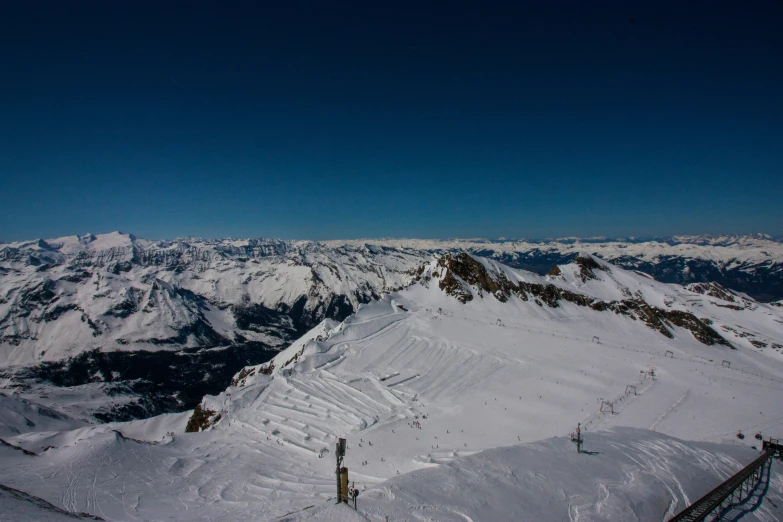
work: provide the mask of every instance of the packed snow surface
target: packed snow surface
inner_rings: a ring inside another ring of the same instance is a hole
[[[246,369],[222,395],[205,398],[200,407],[211,415],[206,432],[183,433],[188,414],[60,431],[23,433],[7,438],[9,444],[39,454],[33,457],[12,446],[0,446],[0,483],[27,492],[68,511],[84,511],[111,520],[386,520],[621,520],[665,520],[756,458],[754,434],[783,435],[783,364],[779,353],[737,342],[735,347],[702,344],[686,329],[673,327],[672,339],[632,318],[563,301],[556,309],[512,296],[506,303],[473,289],[473,299],[463,304],[439,288],[437,265],[430,265],[422,282],[363,306],[342,324],[325,322],[269,364]],[[540,277],[481,259],[485,267],[514,281],[551,283],[604,300],[639,294],[656,306],[699,312],[716,326],[748,322],[755,333],[780,343],[783,310],[749,301],[749,306],[726,308],[715,298],[609,266],[594,278],[578,279],[576,265],[563,266],[559,277]],[[750,502],[744,520],[781,520],[783,478],[777,461]],[[348,438],[346,465],[360,493],[358,511],[330,504],[335,494],[333,446],[339,436]],[[581,423],[588,453],[578,455],[567,436]]]

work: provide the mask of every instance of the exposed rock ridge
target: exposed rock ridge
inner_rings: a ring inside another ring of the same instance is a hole
[[[559,307],[562,300],[597,311],[611,311],[617,314],[640,320],[648,326],[669,338],[674,337],[669,327],[676,326],[688,329],[697,340],[707,345],[723,345],[731,347],[730,343],[714,330],[691,313],[677,310],[666,310],[652,306],[640,297],[622,300],[606,301],[570,291],[551,284],[530,283],[522,281],[515,283],[509,280],[503,273],[495,272],[490,273],[483,264],[465,252],[455,255],[448,254],[440,258],[437,265],[441,271],[439,288],[457,299],[464,304],[473,299],[473,294],[467,284],[474,288],[481,298],[484,292],[492,295],[501,302],[506,302],[513,295],[524,301],[532,299],[541,306],[545,304],[553,309]],[[603,268],[594,260],[579,262],[583,277],[590,276],[595,277],[593,270]]]
[[[188,432],[196,432],[203,431],[216,423],[220,420],[221,415],[212,410],[204,408],[203,409],[200,404],[195,407],[194,411],[187,424],[185,431]]]
[[[737,310],[742,310],[746,308],[755,308],[753,302],[731,290],[730,290],[715,282],[708,283],[692,283],[685,286],[687,290],[719,299],[731,303],[735,305],[718,304],[718,305]]]

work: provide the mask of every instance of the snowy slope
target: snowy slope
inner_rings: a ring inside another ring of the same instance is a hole
[[[705,443],[691,443],[649,431],[630,428],[617,428],[590,436],[586,454],[577,455],[569,438],[559,437],[534,443],[504,447],[457,459],[436,468],[418,471],[391,479],[359,495],[356,514],[363,520],[427,521],[512,521],[615,520],[656,521],[665,520],[699,498],[757,456],[755,451],[743,448]],[[758,489],[745,505],[725,512],[726,519],[778,521],[783,517],[783,479],[779,463],[771,473],[765,473]],[[286,521],[342,520],[347,514],[345,510],[338,514],[336,506],[327,505],[296,513]],[[767,485],[770,489],[763,497],[761,493]]]
[[[70,513],[38,498],[17,490],[0,485],[0,521],[70,522],[77,520],[103,520],[97,517],[86,514]]]
[[[744,401],[732,422],[745,418],[736,428],[749,428],[770,420],[751,413],[753,401],[775,396],[783,382],[780,351],[760,349],[747,344],[735,349],[720,344],[708,345],[697,339],[689,330],[669,324],[670,338],[639,320],[609,310],[599,311],[563,300],[556,308],[512,296],[505,302],[474,288],[475,298],[463,304],[443,290],[432,280],[363,308],[324,341],[309,341],[301,350],[301,358],[282,368],[289,372],[263,381],[263,400],[276,401],[279,396],[294,394],[299,386],[308,387],[303,376],[315,377],[325,386],[337,382],[348,383],[373,399],[355,420],[356,425],[371,424],[381,411],[418,407],[417,402],[441,396],[460,397],[460,411],[482,407],[487,389],[504,382],[528,383],[533,389],[561,392],[607,398],[624,397],[625,385],[652,386],[654,382],[638,378],[640,373],[655,365],[658,375],[672,373],[676,382],[661,392],[668,396],[682,392],[670,402],[674,403],[695,384],[711,384],[713,375],[702,371],[706,365],[739,380],[692,400],[718,406],[724,401]],[[653,282],[644,289],[629,287],[653,303],[670,309],[697,310],[714,325],[724,324],[744,312],[712,305],[708,297]],[[608,281],[589,280],[593,293],[608,293],[611,287],[621,294],[628,286],[617,287],[616,280],[625,278],[627,283],[641,283],[647,279],[615,268],[606,267],[614,277]],[[531,440],[558,433],[544,416],[538,423],[535,415],[547,415],[526,402],[513,408],[533,425],[547,428],[526,439]],[[780,314],[763,315],[756,323],[757,333],[781,341]],[[489,260],[477,260],[484,265],[534,285],[545,277],[513,271]],[[595,403],[561,405],[565,412],[578,417],[583,410],[591,411]],[[701,424],[699,436],[710,438],[720,425]],[[661,412],[653,413],[641,423],[661,425]],[[556,282],[563,289],[581,285],[567,280]],[[533,365],[540,382],[532,383],[528,377]],[[608,396],[600,391],[610,384],[616,393]],[[562,267],[564,273],[577,270],[577,264]],[[239,387],[233,400],[249,392]],[[740,399],[732,392],[735,386],[743,390]],[[271,417],[264,426],[279,425]],[[510,412],[508,422],[517,423]],[[299,443],[308,435],[299,433]],[[723,368],[724,359],[731,367]]]
[[[30,432],[7,438],[9,443],[40,454],[33,456],[0,446],[0,481],[70,511],[86,511],[110,520],[275,520],[293,511],[289,519],[352,520],[343,508],[324,507],[334,492],[332,449],[337,438],[348,437],[347,467],[361,492],[358,515],[370,520],[427,520],[507,520],[525,512],[530,520],[566,519],[599,520],[636,515],[641,520],[657,520],[690,502],[754,458],[755,435],[783,435],[783,361],[777,348],[755,346],[747,339],[781,343],[783,310],[739,295],[732,302],[709,294],[715,289],[689,289],[660,283],[587,256],[543,276],[511,269],[489,259],[449,255],[426,264],[414,285],[362,306],[341,324],[324,322],[270,364],[249,367],[224,393],[203,399],[198,415],[168,416],[53,433]],[[587,449],[599,454],[576,456],[564,437],[579,423],[586,429]],[[765,497],[782,506],[783,480],[774,466]],[[775,520],[780,513],[766,505],[745,519]],[[751,339],[721,327],[740,324]]]
[[[334,333],[338,332],[342,328],[342,324],[326,318],[323,322],[308,332],[285,349],[280,351],[270,362],[252,366],[245,367],[232,381],[232,385],[237,386],[245,386],[254,382],[253,377],[257,375],[266,375],[279,373],[283,369],[297,361],[299,357],[303,355],[304,348],[312,341],[320,341]]]
[[[71,418],[59,411],[25,399],[0,393],[0,438],[36,431],[62,431],[69,430],[84,426],[86,422]]]

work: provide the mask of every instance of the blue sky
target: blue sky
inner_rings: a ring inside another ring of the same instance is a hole
[[[394,8],[344,4],[335,9],[322,2],[238,3],[226,8],[214,3],[91,3],[31,2],[5,8],[0,23],[0,179],[2,186],[0,241],[119,230],[154,239],[186,235],[325,239],[367,237],[541,237],[581,235],[637,236],[691,233],[783,232],[783,127],[782,6],[776,2],[644,3],[625,2],[493,3],[394,3]]]

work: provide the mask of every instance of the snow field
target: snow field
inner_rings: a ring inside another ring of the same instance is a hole
[[[359,496],[357,520],[408,522],[523,521],[610,521],[621,520],[658,521],[668,519],[756,457],[757,453],[747,448],[701,443],[689,443],[649,431],[630,428],[616,428],[591,435],[586,449],[589,453],[577,454],[569,440],[561,436],[532,443],[492,449],[439,466],[393,478]],[[766,471],[747,502],[728,511],[729,520],[754,520],[773,522],[783,518],[783,476],[780,472],[780,463],[774,463],[770,474]],[[337,513],[345,513],[345,520],[352,520],[352,507],[321,505],[311,509],[298,512],[285,519],[291,522],[341,520]]]

